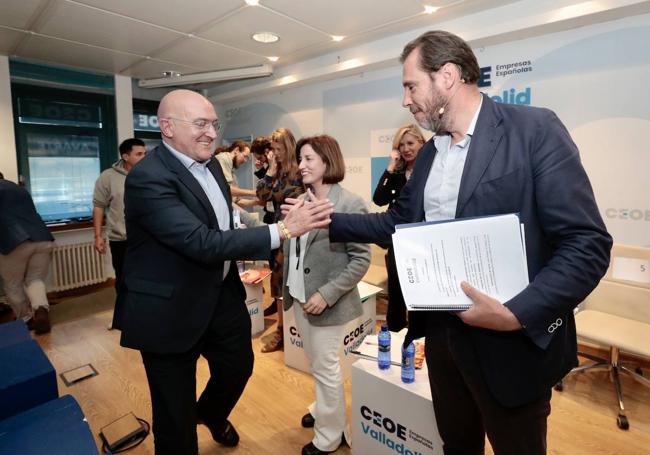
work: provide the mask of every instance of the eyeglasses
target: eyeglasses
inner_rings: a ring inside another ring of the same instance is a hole
[[[219,132],[221,130],[222,126],[219,120],[210,121],[205,119],[190,120],[178,119],[180,118],[167,117],[168,120],[173,120],[191,124],[199,130],[202,131],[208,131],[210,127],[214,128],[215,132]]]

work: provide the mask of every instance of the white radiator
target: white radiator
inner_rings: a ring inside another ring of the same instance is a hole
[[[95,251],[93,242],[82,243],[55,246],[52,255],[52,262],[51,266],[53,281],[53,286],[52,291],[61,291],[90,285],[106,281],[104,257]]]

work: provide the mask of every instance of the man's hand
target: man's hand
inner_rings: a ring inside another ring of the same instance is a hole
[[[95,238],[95,244],[94,246],[96,251],[101,254],[105,254],[106,252],[106,245],[104,239],[100,236],[96,237]]]
[[[513,313],[505,306],[495,299],[485,294],[473,287],[468,283],[463,281],[460,286],[464,292],[474,303],[468,310],[457,313],[463,322],[471,326],[489,329],[499,331],[514,331],[522,328],[520,323]]]
[[[307,301],[303,307],[303,311],[308,314],[319,315],[324,311],[327,306],[327,304],[319,292],[315,292]]]
[[[331,221],[330,215],[333,211],[333,204],[327,199],[322,200],[308,201],[300,199],[285,212],[283,211],[285,215],[283,222],[292,237],[298,237],[314,229],[324,228],[328,226]],[[279,228],[281,239],[285,239],[285,236]]]

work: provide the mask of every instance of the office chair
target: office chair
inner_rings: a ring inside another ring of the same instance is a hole
[[[610,352],[608,360],[583,352],[577,354],[595,362],[574,368],[567,376],[575,373],[598,369],[608,369],[616,392],[619,407],[617,419],[618,428],[625,430],[629,429],[629,422],[625,413],[622,390],[619,375],[623,372],[646,386],[650,386],[650,380],[643,376],[643,372],[640,368],[632,369],[624,365],[629,362],[620,362],[620,352],[650,358],[650,275],[647,283],[643,272],[650,262],[650,248],[646,248],[615,244],[612,250],[611,263],[606,275],[595,289],[580,306],[575,318],[577,334],[580,340],[608,347]],[[620,265],[617,267],[617,258],[629,258],[642,261],[636,264],[639,269],[638,281],[630,281],[622,279]],[[564,387],[561,380],[554,388],[559,391]]]

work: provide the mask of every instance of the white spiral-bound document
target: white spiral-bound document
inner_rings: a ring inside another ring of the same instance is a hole
[[[515,296],[528,285],[528,277],[523,226],[516,214],[501,215],[433,222],[398,225],[392,237],[399,280],[408,310],[434,310],[455,311],[468,309],[473,302],[461,290],[460,283],[466,281],[479,290],[503,303]]]

